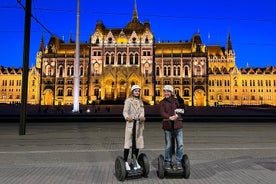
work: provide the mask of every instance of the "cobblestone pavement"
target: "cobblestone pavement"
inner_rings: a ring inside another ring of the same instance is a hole
[[[123,154],[124,127],[124,123],[114,123],[108,122],[94,123],[35,123],[27,124],[26,135],[18,136],[19,128],[18,124],[1,122],[0,127],[0,184],[80,184],[103,183],[119,183],[114,175],[114,162],[117,156]],[[176,183],[199,184],[276,184],[276,123],[186,123],[183,128],[184,136],[184,150],[189,155],[191,166],[191,175],[189,179],[175,179],[171,178],[159,179],[156,174],[157,162],[157,158],[159,154],[164,154],[164,137],[160,122],[146,122],[145,132],[145,148],[141,151],[146,153],[150,161],[150,172],[148,178],[128,179],[123,183]]]

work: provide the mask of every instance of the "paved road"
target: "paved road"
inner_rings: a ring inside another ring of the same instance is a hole
[[[115,159],[118,155],[122,155],[124,128],[124,123],[113,123],[109,122],[105,123],[53,123],[49,124],[43,123],[35,123],[27,124],[26,135],[18,136],[18,125],[14,123],[2,123],[0,125],[0,184],[80,184],[103,183],[118,183],[114,174],[114,163]],[[151,163],[149,177],[132,180],[127,180],[123,183],[176,183],[199,184],[276,184],[276,123],[213,123],[188,123],[184,124],[184,146],[185,152],[189,155],[191,164],[191,174],[190,179],[186,180],[182,179],[165,179],[161,180],[156,176],[157,158],[159,154],[163,154],[164,144],[164,138],[160,123],[157,122],[147,123],[145,131],[145,149],[143,150],[147,155]]]

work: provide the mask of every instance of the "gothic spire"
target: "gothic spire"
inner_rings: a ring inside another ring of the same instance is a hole
[[[44,45],[44,31],[42,34],[42,38],[41,38],[39,51],[44,52],[45,48]]]
[[[232,47],[232,43],[230,35],[230,30],[228,34],[227,46],[226,50],[229,51],[229,50],[233,50]]]
[[[132,20],[138,20],[138,15],[137,11],[136,0],[134,0],[134,10],[133,11]]]

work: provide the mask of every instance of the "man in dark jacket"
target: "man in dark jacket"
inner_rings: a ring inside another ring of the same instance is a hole
[[[179,170],[183,168],[181,162],[183,154],[183,142],[182,121],[179,120],[180,115],[179,115],[175,113],[175,109],[179,108],[181,106],[180,105],[177,99],[172,95],[173,93],[173,87],[170,85],[165,85],[163,89],[165,98],[159,103],[160,110],[160,114],[163,119],[162,122],[162,129],[164,130],[165,136],[165,145],[166,143],[165,152],[165,169],[168,170],[172,169],[172,165],[175,169]],[[172,154],[172,139],[171,141],[172,134],[174,134],[176,138],[177,147],[176,152],[176,161],[175,165],[173,165]],[[174,126],[172,130],[172,122]]]

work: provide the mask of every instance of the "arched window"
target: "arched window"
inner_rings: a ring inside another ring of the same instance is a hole
[[[133,65],[133,54],[131,52],[130,57],[130,65]]]
[[[184,76],[187,77],[189,76],[188,67],[189,66],[185,66],[184,69]]]
[[[111,57],[111,64],[114,65],[114,54],[112,52]]]
[[[52,66],[48,65],[46,67],[46,76],[51,76],[51,71],[52,73],[51,67]]]
[[[117,60],[119,61],[117,61],[118,65],[121,65],[123,63],[121,61],[122,57],[121,59],[122,56],[119,52]]]
[[[168,67],[168,76],[172,75],[171,74],[171,67]]]
[[[80,67],[80,76],[83,76],[84,75],[83,71],[83,67]]]
[[[135,57],[135,65],[138,65],[138,54],[136,52]]]
[[[177,67],[175,65],[173,68],[173,75],[176,76],[177,74]]]
[[[61,65],[59,68],[59,77],[62,77],[63,75],[63,67]]]
[[[167,76],[167,68],[168,67],[164,66],[163,71],[163,75],[166,76]]]
[[[67,76],[70,76],[70,67],[67,67]]]
[[[110,61],[109,54],[107,53],[105,58],[106,60],[105,64],[108,65],[109,65]]]
[[[148,37],[146,37],[145,42],[146,44],[149,43]]]
[[[72,89],[70,87],[67,91],[67,96],[72,96]]]
[[[74,67],[72,65],[71,70],[71,76],[75,75],[74,74]]]
[[[158,67],[156,67],[156,76],[159,76],[160,74],[160,68]]]
[[[127,59],[125,52],[123,55],[123,64],[126,65],[126,57]]]

